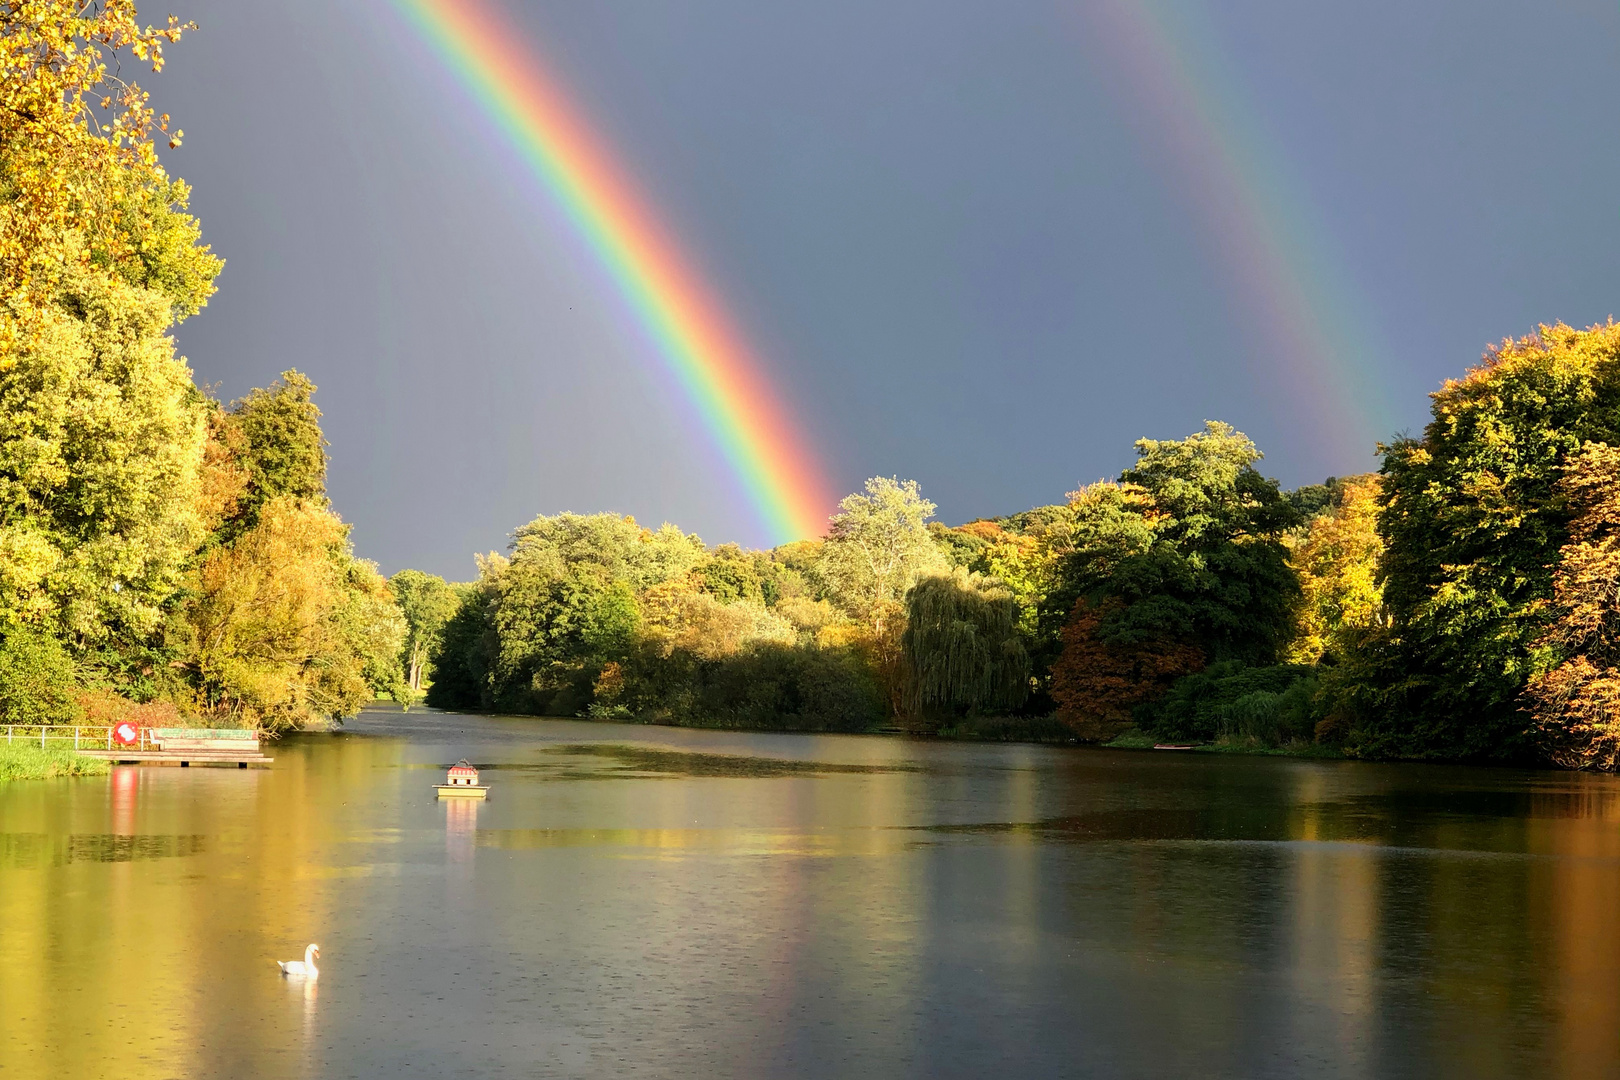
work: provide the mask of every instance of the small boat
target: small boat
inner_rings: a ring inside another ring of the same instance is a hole
[[[1161,743],[1153,745],[1153,749],[1158,750],[1166,750],[1189,751],[1197,748],[1197,744],[1182,744]]]
[[[452,798],[483,799],[487,798],[488,786],[478,784],[478,770],[470,765],[464,758],[448,770],[446,783],[434,786],[439,799]]]

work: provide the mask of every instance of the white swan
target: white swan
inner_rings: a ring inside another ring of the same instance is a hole
[[[320,973],[314,961],[320,954],[319,945],[311,943],[306,949],[303,961],[277,961],[281,973],[285,976],[294,976],[312,979],[317,978]]]

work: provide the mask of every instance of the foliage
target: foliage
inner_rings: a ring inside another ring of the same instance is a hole
[[[921,496],[917,482],[878,477],[866,481],[865,494],[852,494],[841,500],[839,513],[833,515],[818,567],[831,599],[852,617],[880,633],[886,620],[892,621],[904,593],[921,574],[945,570],[949,564],[928,530],[927,522],[937,507]]]
[[[1384,449],[1382,507],[1377,525],[1385,543],[1382,577],[1390,627],[1367,637],[1352,660],[1357,677],[1346,698],[1353,750],[1369,756],[1528,759],[1538,753],[1533,717],[1520,709],[1522,689],[1554,660],[1551,650],[1537,645],[1548,632],[1560,553],[1569,540],[1570,507],[1558,488],[1570,462],[1587,442],[1620,443],[1620,327],[1612,323],[1581,331],[1556,325],[1488,352],[1482,365],[1433,394],[1432,419],[1421,440],[1403,439]]]
[[[1251,740],[1271,746],[1313,738],[1318,717],[1314,705],[1317,689],[1313,666],[1293,664],[1249,668],[1236,661],[1223,661],[1179,680],[1153,711],[1151,729],[1159,738],[1208,742],[1218,740]]]
[[[505,562],[500,556],[492,554],[479,560],[480,569],[485,572],[479,582],[455,587],[458,603],[455,612],[447,621],[429,657],[434,679],[426,693],[427,705],[442,709],[487,710],[495,707],[490,678],[498,648],[491,613],[496,596],[493,577],[486,570],[494,561]]]
[[[1071,551],[1075,526],[1075,511],[1069,506],[1042,507],[1004,519],[975,521],[952,529],[931,522],[930,531],[952,564],[997,580],[1011,593],[1018,611],[1019,628],[1030,645],[1041,640],[1040,613],[1059,582],[1058,571],[1062,558]]]
[[[488,562],[483,570],[493,599],[488,613],[497,649],[488,675],[494,707],[515,711],[575,711],[588,703],[590,686],[600,666],[627,653],[639,621],[635,589],[658,584],[689,571],[702,553],[701,542],[667,526],[655,532],[641,528],[633,519],[610,514],[585,515],[563,514],[538,518],[515,533],[512,559]]]
[[[162,70],[164,46],[192,27],[172,19],[162,30],[140,27],[132,0],[34,0],[0,6],[0,357],[27,345],[31,336],[51,321],[65,278],[84,273],[167,296],[177,318],[195,312],[208,297],[220,263],[198,244],[196,223],[184,214],[185,186],[169,180],[158,163],[152,137],[154,127],[176,147],[182,133],[169,130],[169,117],[155,117],[144,90],[122,77],[122,55]]]
[[[653,648],[641,648],[625,663],[622,676],[625,689],[601,704],[653,722],[733,728],[859,732],[877,727],[884,714],[881,695],[870,668],[857,650],[765,642],[741,648],[736,654],[706,656],[680,649],[665,653]]]
[[[129,2],[43,1],[0,8],[0,628],[36,624],[84,649],[130,650],[156,630],[201,529],[194,512],[204,411],[184,362],[175,358],[167,328],[206,303],[221,264],[198,240],[198,224],[185,213],[187,189],[159,168],[151,140],[154,118],[141,88],[108,71],[124,55],[161,69],[163,44],[179,39],[183,26],[141,30]]]
[[[261,506],[258,523],[229,545],[210,552],[197,569],[186,616],[190,632],[186,662],[195,680],[198,706],[228,722],[270,728],[300,727],[314,720],[349,716],[374,696],[374,679],[387,689],[396,671],[405,626],[383,580],[370,565],[354,559],[348,550],[347,529],[328,509],[282,496]]]
[[[108,727],[127,722],[146,727],[167,728],[186,726],[187,721],[172,701],[158,700],[143,703],[134,701],[109,689],[95,688],[78,693],[76,700],[82,712],[81,724]]]
[[[1011,592],[976,574],[958,569],[953,574],[924,576],[911,588],[906,599],[906,624],[902,638],[912,713],[951,716],[1010,710],[1023,703],[1029,692],[1029,659],[1018,631],[1017,609]]]
[[[77,699],[78,677],[68,651],[52,636],[28,629],[12,629],[0,641],[0,716],[5,723],[39,725],[72,724],[80,721],[83,711]]]
[[[1096,604],[1081,598],[1063,632],[1063,649],[1052,671],[1052,695],[1058,704],[1058,715],[1084,741],[1107,742],[1131,726],[1138,709],[1159,699],[1177,679],[1204,666],[1205,655],[1198,647],[1166,635],[1152,636],[1113,637],[1106,634],[1108,616],[1122,608],[1122,601],[1110,598]]]
[[[375,568],[352,557],[345,528],[326,508],[324,446],[310,380],[295,371],[224,410],[196,387],[168,332],[207,302],[222,264],[200,241],[200,226],[187,212],[188,188],[167,175],[157,161],[153,132],[180,139],[124,73],[131,58],[161,69],[164,47],[187,28],[141,29],[130,0],[39,0],[0,6],[0,632],[10,644],[0,662],[16,686],[35,680],[25,697],[0,701],[9,715],[71,715],[78,681],[94,684],[83,700],[100,713],[200,707],[227,721],[288,725],[350,713],[377,688],[398,687],[403,619]],[[37,672],[49,669],[55,697],[42,696]]]
[[[1597,768],[1613,771],[1620,766],[1620,448],[1591,442],[1569,462],[1558,490],[1573,511],[1569,541],[1562,549],[1555,578],[1551,621],[1536,646],[1554,654],[1557,662],[1531,679],[1523,695],[1542,755],[1554,763],[1567,768]]]
[[[1301,598],[1296,633],[1286,653],[1291,663],[1315,664],[1325,656],[1342,657],[1361,633],[1382,626],[1385,620],[1378,566],[1384,543],[1376,530],[1380,485],[1378,476],[1365,476],[1330,482],[1328,500],[1309,521],[1303,532],[1286,538],[1289,562],[1301,581]]]
[[[456,588],[437,576],[406,568],[389,579],[389,586],[405,622],[406,631],[401,656],[404,671],[407,706],[421,690],[424,677],[431,678],[429,657],[438,650],[447,623],[458,611],[461,602]]]
[[[1329,477],[1321,484],[1308,485],[1286,492],[1285,497],[1289,503],[1298,513],[1302,520],[1309,521],[1319,515],[1330,513],[1342,503],[1346,486],[1364,482],[1368,478],[1359,476],[1349,478]]]
[[[1209,421],[1204,431],[1178,441],[1139,440],[1137,464],[1123,473],[1118,484],[1098,484],[1072,494],[1071,550],[1061,565],[1062,582],[1047,603],[1072,599],[1059,657],[1052,671],[1052,694],[1061,711],[1086,738],[1111,738],[1175,679],[1208,663],[1229,660],[1261,666],[1273,663],[1288,642],[1299,585],[1287,562],[1282,536],[1299,518],[1275,485],[1253,467],[1262,456],[1249,439],[1226,424]]]
[[[246,526],[257,520],[259,509],[271,499],[284,498],[321,505],[326,504],[327,443],[319,425],[320,411],[312,399],[316,388],[306,375],[290,369],[268,388],[254,390],[231,405],[226,424],[235,430],[236,461],[246,477],[246,489],[239,500],[237,512]]]
[[[69,748],[50,746],[45,748],[32,744],[0,742],[0,783],[17,780],[104,775],[110,771],[110,762],[78,753]]]

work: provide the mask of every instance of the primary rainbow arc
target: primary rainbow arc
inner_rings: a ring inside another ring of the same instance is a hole
[[[482,0],[391,0],[506,137],[526,165],[550,193],[598,257],[662,359],[678,381],[775,543],[821,535],[832,503],[816,460],[755,358],[704,283],[679,254],[665,230],[535,56],[515,44],[516,36]]]

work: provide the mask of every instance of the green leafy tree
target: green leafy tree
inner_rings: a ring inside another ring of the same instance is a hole
[[[455,588],[440,577],[406,568],[389,579],[389,586],[405,620],[406,630],[401,660],[405,673],[406,705],[421,691],[424,677],[430,678],[430,658],[438,652],[444,628],[460,607],[460,598]]]
[[[186,615],[191,637],[186,653],[202,710],[240,725],[279,729],[350,716],[395,680],[405,625],[380,574],[349,552],[346,527],[326,508],[283,497],[264,503],[257,523],[232,543],[212,550],[197,568]]]
[[[493,563],[506,563],[503,557],[492,553],[479,559],[481,574],[479,582],[453,586],[457,595],[457,607],[444,626],[436,645],[428,656],[434,679],[426,692],[426,702],[434,708],[484,710],[494,708],[493,677],[498,646],[492,615],[498,593],[496,588],[497,574],[492,572]]]
[[[0,635],[0,716],[7,724],[71,724],[79,721],[82,711],[76,700],[78,676],[71,656],[54,637],[28,628],[14,628]]]
[[[244,524],[251,525],[260,507],[269,500],[283,497],[325,505],[326,500],[327,444],[319,424],[321,412],[312,399],[317,388],[309,378],[296,370],[287,370],[268,388],[256,389],[230,406],[228,423],[237,431],[237,460],[247,476],[246,490],[238,500],[237,513]]]
[[[1101,485],[1074,494],[1073,548],[1063,567],[1064,584],[1053,595],[1075,597],[1058,662],[1054,665],[1053,692],[1062,714],[1079,730],[1105,733],[1159,698],[1172,680],[1209,662],[1233,660],[1252,667],[1274,664],[1291,635],[1299,587],[1281,538],[1300,519],[1274,483],[1254,469],[1262,455],[1248,438],[1224,423],[1208,422],[1204,431],[1177,441],[1139,440],[1137,465],[1123,472],[1119,486]]]
[[[817,569],[833,600],[857,619],[881,631],[885,619],[892,619],[905,592],[920,575],[949,569],[949,562],[927,527],[937,506],[921,496],[917,482],[878,477],[866,481],[865,494],[852,494],[841,500],[839,513],[833,516]]]
[[[488,696],[495,708],[573,714],[589,705],[592,686],[602,667],[623,657],[630,649],[640,621],[637,592],[685,576],[706,556],[702,541],[667,525],[657,530],[644,529],[631,518],[612,514],[540,516],[515,532],[511,560],[490,560],[484,564],[485,586],[490,597],[486,615],[493,649],[487,674]]]
[[[144,91],[130,79],[134,62],[114,77],[108,66],[136,60],[160,71],[164,47],[186,28],[171,20],[166,30],[141,29],[129,2],[88,5],[58,0],[0,7],[0,631],[26,624],[60,636],[79,653],[129,654],[156,631],[202,528],[194,512],[205,409],[183,360],[176,358],[168,328],[206,303],[222,263],[200,244],[198,224],[186,212],[188,189],[165,174],[156,159],[153,131],[168,133],[168,117],[155,118]]]
[[[1620,327],[1611,323],[1581,332],[1560,324],[1492,350],[1481,365],[1433,394],[1432,419],[1421,439],[1401,439],[1384,449],[1379,533],[1383,537],[1382,586],[1390,625],[1365,639],[1349,662],[1356,674],[1343,696],[1353,749],[1370,756],[1532,759],[1539,753],[1532,715],[1521,710],[1521,691],[1554,658],[1536,645],[1548,628],[1561,550],[1569,541],[1570,504],[1559,488],[1570,462],[1587,442],[1620,445]]]
[[[718,547],[699,563],[695,572],[700,580],[703,591],[723,603],[745,600],[765,602],[767,598],[767,583],[773,584],[769,558],[755,558],[759,553],[744,552],[737,544],[726,544]]]
[[[906,596],[906,625],[901,641],[908,672],[911,710],[916,715],[953,716],[1011,710],[1022,704],[1029,692],[1029,660],[1018,628],[1018,608],[1011,593],[996,582],[960,569],[950,574],[921,577]]]

